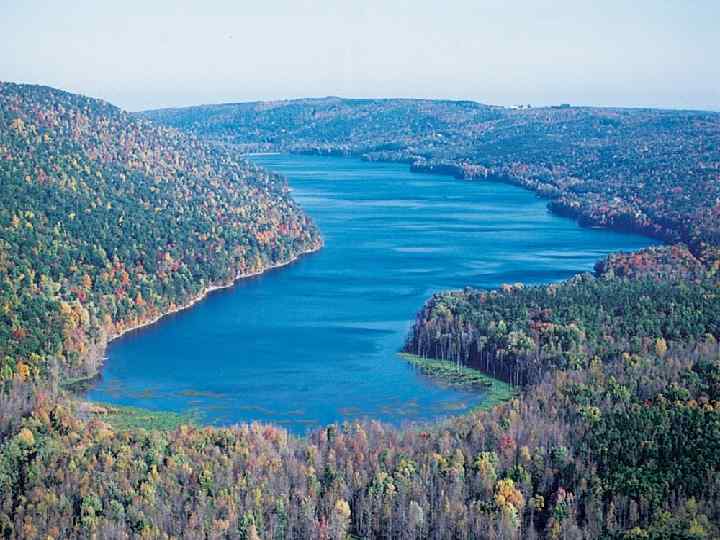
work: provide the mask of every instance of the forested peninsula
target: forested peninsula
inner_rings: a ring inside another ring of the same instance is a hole
[[[698,539],[720,537],[720,317],[718,309],[718,191],[720,184],[720,114],[698,112],[576,108],[510,110],[468,102],[328,99],[212,106],[129,115],[105,103],[49,89],[3,83],[0,87],[1,275],[0,535],[7,538],[504,538]],[[494,408],[426,425],[398,429],[370,421],[329,426],[297,439],[278,427],[256,424],[217,429],[189,425],[166,431],[116,427],[99,415],[85,415],[55,381],[89,370],[90,351],[113,334],[191,300],[208,287],[289,259],[320,245],[318,232],[292,201],[283,180],[243,162],[238,154],[252,150],[315,152],[408,162],[415,170],[438,170],[478,181],[500,180],[522,184],[548,197],[552,208],[576,215],[586,224],[631,228],[666,239],[669,245],[601,260],[595,271],[562,283],[531,287],[511,283],[496,291],[463,290],[436,294],[418,315],[406,351],[473,367],[518,386],[519,396]]]

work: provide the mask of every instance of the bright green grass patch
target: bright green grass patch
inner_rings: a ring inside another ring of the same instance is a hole
[[[172,431],[183,425],[197,425],[199,415],[191,413],[182,414],[173,412],[161,411],[154,411],[128,406],[121,406],[99,403],[91,403],[88,408],[89,414],[111,425],[114,429],[119,431],[139,429],[167,431]]]
[[[512,385],[491,377],[478,370],[465,366],[459,366],[450,361],[426,358],[407,353],[399,353],[399,356],[419,370],[423,374],[436,379],[450,386],[465,389],[476,390],[485,394],[486,398],[478,408],[483,409],[490,408],[495,405],[509,400],[516,396],[517,390]]]

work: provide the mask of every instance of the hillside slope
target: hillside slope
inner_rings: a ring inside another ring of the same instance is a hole
[[[238,275],[257,272],[285,262],[321,245],[317,229],[292,200],[284,180],[241,160],[237,155],[175,130],[137,119],[104,102],[44,87],[0,83],[0,370],[0,378],[40,377],[58,362],[64,376],[92,373],[108,338],[191,302],[211,287],[229,283]]]
[[[388,152],[400,158],[413,149],[451,146],[458,147],[463,141],[452,136],[501,117],[501,109],[470,102],[399,99],[346,99],[335,97],[313,99],[302,99],[286,101],[209,105],[149,111],[138,114],[143,117],[204,136],[239,145],[251,150],[309,150],[313,149],[341,153],[369,153]]]
[[[550,198],[552,209],[575,216],[587,225],[605,225],[637,231],[671,241],[685,241],[698,253],[720,241],[720,114],[711,112],[567,107],[512,110],[469,102],[418,100],[354,100],[327,98],[323,99],[205,106],[145,112],[145,117],[252,150],[279,150],[360,155],[370,159],[409,162],[414,170],[447,172],[463,178],[503,180],[519,184]]]

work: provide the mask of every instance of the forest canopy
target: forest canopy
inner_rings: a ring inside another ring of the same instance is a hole
[[[148,111],[141,116],[243,148],[360,156],[366,159],[398,161],[410,164],[413,170],[442,172],[473,180],[496,179],[518,184],[549,198],[554,209],[580,219],[583,224],[611,226],[640,232],[674,242],[683,241],[697,252],[720,243],[720,112],[578,107],[552,107],[509,109],[465,101],[395,99],[348,99],[332,98],[216,105]]]
[[[240,275],[253,273],[286,261],[321,245],[318,230],[291,198],[285,180],[242,160],[236,152],[230,152],[178,131],[137,119],[107,103],[43,87],[0,83],[0,336],[0,381],[17,376],[43,378],[55,363],[65,376],[93,373],[107,339],[191,302],[211,286],[228,284]]]
[[[200,107],[130,115],[104,102],[43,87],[0,83],[0,534],[1,538],[418,539],[708,539],[720,537],[720,308],[717,246],[720,115],[698,112],[575,108],[512,111],[469,102],[326,99]],[[107,339],[195,300],[207,289],[290,260],[322,245],[318,230],[293,201],[283,180],[242,160],[241,150],[268,149],[345,154],[408,162],[417,171],[434,170],[472,179],[512,181],[550,197],[550,208],[578,216],[583,223],[627,227],[665,238],[673,245],[607,257],[594,271],[561,283],[530,287],[510,283],[493,292],[469,289],[436,293],[418,314],[405,350],[455,365],[470,366],[517,385],[517,396],[491,409],[433,423],[397,429],[372,421],[325,426],[300,439],[275,426],[257,424],[218,428],[186,425],[149,429],[113,424],[108,409],[83,402],[56,386],[58,380],[94,372]]]

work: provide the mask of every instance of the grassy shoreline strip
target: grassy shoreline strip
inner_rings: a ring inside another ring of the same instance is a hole
[[[120,431],[140,429],[166,431],[173,431],[183,425],[198,425],[198,414],[188,413],[179,413],[168,411],[155,411],[136,407],[94,402],[84,402],[81,407],[88,416],[94,417],[107,423],[116,430]]]
[[[443,360],[422,357],[407,353],[398,353],[401,358],[419,370],[423,374],[436,379],[450,386],[470,390],[476,390],[485,394],[488,398],[476,409],[488,409],[495,405],[509,400],[516,396],[518,392],[516,388],[505,382],[495,379],[476,369],[466,366],[457,366],[454,362]]]

